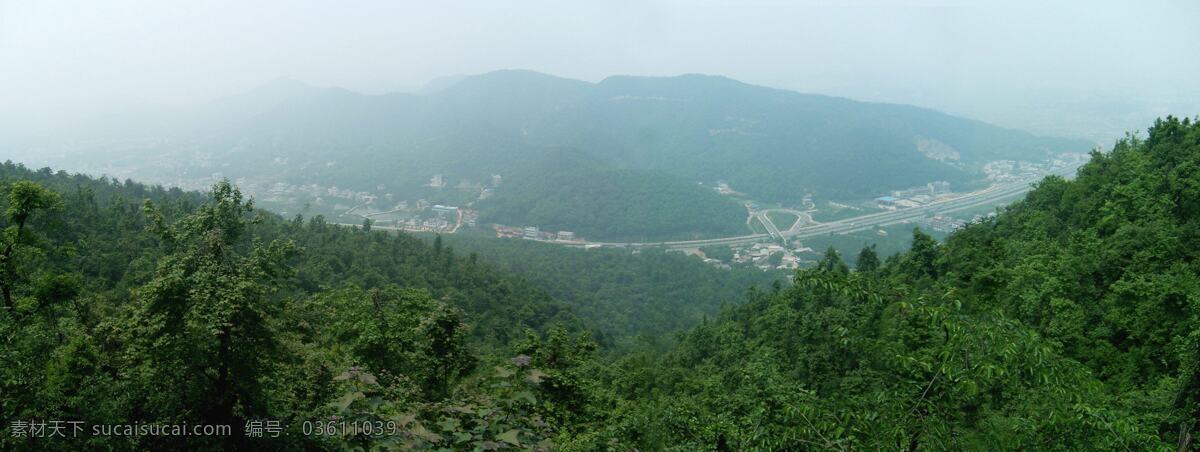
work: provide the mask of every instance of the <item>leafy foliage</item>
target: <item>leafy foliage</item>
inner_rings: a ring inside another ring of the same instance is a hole
[[[695,328],[663,356],[633,354],[617,360],[599,380],[613,382],[606,388],[617,409],[591,434],[578,437],[590,448],[614,437],[645,448],[718,449],[1188,449],[1193,447],[1197,411],[1196,336],[1200,297],[1195,189],[1200,184],[1200,123],[1170,118],[1157,122],[1145,139],[1131,137],[1120,142],[1109,155],[1096,153],[1074,182],[1052,177],[996,218],[970,225],[941,244],[915,229],[911,251],[874,266],[871,249],[861,252],[859,272],[849,272],[832,249],[815,269],[798,272],[794,287],[772,294],[751,294],[743,304],[727,308],[717,321]]]
[[[3,164],[0,175],[11,196],[0,198],[9,248],[3,281],[15,301],[0,316],[0,417],[7,419],[71,419],[93,423],[236,423],[261,418],[282,420],[289,434],[278,438],[182,436],[83,436],[52,444],[10,433],[0,436],[3,448],[127,449],[150,448],[418,449],[637,450],[980,449],[1191,450],[1200,402],[1200,123],[1168,117],[1156,123],[1144,139],[1130,136],[1107,154],[1096,153],[1074,181],[1051,177],[1004,213],[955,231],[944,244],[915,229],[911,250],[882,260],[864,248],[853,271],[832,248],[815,268],[796,272],[793,285],[750,288],[740,303],[724,305],[718,315],[668,339],[641,335],[639,346],[604,350],[569,307],[536,287],[580,301],[580,293],[542,279],[527,282],[479,259],[455,255],[454,240],[423,242],[407,235],[332,226],[319,217],[286,221],[257,211],[226,183],[205,196]],[[596,266],[601,287],[621,273],[596,264],[609,256],[554,253],[479,245],[484,255],[549,256],[543,265]],[[392,425],[394,430],[305,435],[301,427],[316,419]],[[613,262],[652,272],[682,256],[646,253],[638,257],[612,256]],[[689,291],[654,293],[660,301]],[[132,198],[149,199],[143,214]]]
[[[444,237],[445,242],[495,265],[505,271],[523,277],[565,303],[570,304],[590,329],[595,331],[603,345],[612,346],[639,335],[654,335],[689,328],[718,313],[722,304],[736,302],[748,288],[768,289],[772,283],[784,279],[784,272],[765,272],[750,266],[740,266],[727,270],[716,268],[693,257],[654,249],[639,250],[637,254],[617,249],[576,249],[525,240],[508,240],[455,234]]]
[[[264,419],[280,420],[291,434],[271,440],[290,447],[333,447],[343,443],[327,436],[301,435],[302,423],[336,414],[329,405],[339,398],[337,374],[353,365],[376,373],[390,403],[410,407],[451,400],[473,390],[477,364],[504,353],[505,345],[556,324],[564,331],[581,331],[569,309],[520,279],[503,276],[483,262],[458,258],[450,247],[435,249],[414,238],[326,225],[322,218],[286,221],[257,210],[229,183],[217,184],[208,196],[78,176],[0,164],[0,178],[13,196],[0,201],[0,208],[13,213],[7,220],[15,256],[22,257],[4,279],[18,304],[0,314],[0,416],[6,420],[80,420],[90,425],[168,423],[231,425],[232,436],[80,436],[54,444],[68,448],[246,448],[264,440],[243,435],[243,423]],[[5,447],[37,447],[41,439],[5,434],[0,441]],[[131,198],[148,200],[142,209]],[[61,206],[57,213],[43,208]]]
[[[746,216],[695,184],[723,181],[756,200],[792,204],[811,194],[824,199],[864,198],[941,179],[966,188],[982,179],[981,164],[998,159],[1042,160],[1057,152],[1084,152],[1094,144],[1076,140],[1039,137],[917,107],[873,103],[766,88],[715,76],[642,77],[614,76],[595,84],[525,71],[499,71],[462,79],[425,94],[364,95],[337,88],[316,88],[281,82],[203,109],[142,122],[167,125],[111,133],[126,140],[101,139],[80,158],[95,158],[94,167],[107,168],[116,159],[135,161],[140,177],[201,179],[213,173],[208,163],[160,167],[156,161],[192,162],[197,151],[216,162],[235,161],[241,164],[223,168],[228,177],[348,188],[449,204],[468,202],[463,192],[423,187],[434,174],[443,174],[450,187],[484,183],[495,173],[505,176],[490,210],[498,222],[571,230],[599,239],[641,237],[675,238],[736,231]],[[147,136],[164,145],[131,147],[126,142],[145,143]],[[930,146],[955,159],[927,157]],[[569,149],[581,158],[564,158],[561,149]]]

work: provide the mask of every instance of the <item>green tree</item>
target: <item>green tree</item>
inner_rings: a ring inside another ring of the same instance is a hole
[[[705,257],[720,260],[724,262],[729,262],[733,260],[734,255],[733,250],[728,246],[713,245],[709,246],[704,246],[699,249],[704,253]]]
[[[474,361],[466,342],[466,325],[463,321],[463,312],[459,309],[440,303],[423,318],[421,325],[427,347],[427,355],[431,361],[431,371],[426,385],[434,390],[435,395],[446,397],[455,383],[472,365]]]
[[[151,220],[151,230],[160,238],[165,252],[151,281],[133,292],[133,314],[129,319],[127,357],[134,365],[130,372],[145,398],[138,410],[148,418],[161,422],[171,420],[231,425],[236,433],[247,419],[270,416],[270,375],[281,358],[273,319],[280,317],[280,301],[273,297],[280,280],[290,273],[284,262],[296,249],[290,242],[247,243],[246,235],[253,209],[252,201],[244,201],[240,192],[225,181],[213,186],[212,203],[200,207],[196,212],[168,225],[161,212],[148,202],[145,208]]]
[[[339,349],[347,352],[340,359],[369,370],[394,399],[413,398],[432,400],[444,398],[458,381],[474,364],[474,358],[469,351],[462,311],[433,299],[427,291],[388,286],[366,290],[351,288],[324,291],[301,304],[294,318],[300,322],[323,325],[316,333],[313,342],[323,349]]]
[[[31,215],[39,210],[61,207],[60,195],[32,181],[22,180],[13,183],[9,189],[9,204],[5,213],[8,219],[12,224],[4,230],[2,240],[2,251],[0,251],[0,287],[6,308],[10,310],[14,309],[13,291],[16,285],[24,280],[20,263],[24,259],[25,244],[29,240],[26,228],[27,222]]]
[[[782,262],[783,257],[784,253],[780,252],[776,252],[769,255],[767,260],[769,264],[773,267],[779,266]]]
[[[824,256],[818,263],[816,268],[821,271],[843,274],[849,273],[849,269],[843,260],[839,252],[831,245],[825,252]]]
[[[881,263],[876,251],[876,247],[874,244],[864,247],[859,254],[856,261],[856,270],[860,272],[870,273],[875,271],[880,267]]]
[[[927,234],[923,232],[918,228],[914,228],[912,242],[908,255],[909,263],[909,270],[918,276],[927,276],[933,278],[938,278],[938,270],[936,264],[938,256],[937,241]]]
[[[528,330],[526,339],[516,344],[516,350],[522,354],[513,359],[513,363],[521,367],[534,366],[544,372],[539,379],[541,391],[545,394],[548,415],[553,416],[560,424],[568,424],[586,416],[592,395],[587,389],[589,378],[586,365],[593,356],[598,345],[586,333],[572,334],[560,326],[553,326],[544,336]]]

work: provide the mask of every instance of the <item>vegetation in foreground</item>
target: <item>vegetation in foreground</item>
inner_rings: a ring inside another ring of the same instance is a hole
[[[14,437],[11,423],[0,440],[6,448],[201,448],[270,446],[287,448],[632,449],[1192,449],[1200,401],[1200,123],[1169,118],[1155,123],[1146,137],[1121,140],[1109,154],[1095,153],[1074,182],[1052,177],[997,217],[970,225],[941,243],[916,230],[910,251],[882,259],[865,248],[852,271],[834,251],[816,268],[797,272],[795,286],[756,292],[679,336],[665,351],[650,345],[611,358],[597,353],[597,343],[567,305],[481,261],[409,237],[327,226],[318,218],[287,221],[261,216],[228,184],[217,185],[206,202],[199,195],[3,166],[5,228],[0,277],[6,308],[0,316],[0,414],[5,419],[81,420],[93,424],[149,422],[232,423],[237,434],[229,437],[84,437],[57,439]],[[397,430],[391,435],[303,435],[304,423],[325,419],[390,422]],[[289,434],[278,438],[246,438],[241,425],[258,419],[280,420]]]

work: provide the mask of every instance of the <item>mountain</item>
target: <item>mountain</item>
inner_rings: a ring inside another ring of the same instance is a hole
[[[749,286],[740,302],[725,303],[717,316],[702,315],[721,299],[699,293],[709,276],[693,259],[651,251],[638,258],[611,249],[595,255],[528,242],[421,240],[407,234],[332,225],[320,216],[285,219],[257,209],[229,182],[200,193],[0,164],[0,302],[0,418],[13,419],[0,439],[3,449],[265,449],[806,450],[811,449],[1192,450],[1200,409],[1200,122],[1169,117],[1156,122],[1145,136],[1120,140],[1109,154],[1094,152],[1072,181],[1052,175],[1010,208],[953,232],[943,244],[914,228],[909,251],[880,259],[873,247],[862,249],[852,271],[832,248],[814,268],[796,271],[793,284],[760,287],[762,275],[732,274],[724,282]],[[693,324],[686,332],[629,337],[618,350],[596,340],[588,321],[634,334]],[[35,434],[42,419],[78,422],[102,433],[52,438]],[[183,425],[232,426],[225,434],[137,434]],[[649,284],[645,300],[672,305],[647,307],[621,300],[623,285]],[[384,431],[341,431],[339,424],[384,426]],[[589,320],[547,291],[575,301]],[[480,252],[463,255],[451,242]]]
[[[746,209],[740,204],[711,190],[666,173],[655,171],[639,171],[616,167],[575,152],[557,152],[514,171],[495,197],[480,203],[480,219],[501,224],[536,224],[548,231],[572,231],[583,237],[632,242],[701,238],[707,236],[731,236],[744,234]]]
[[[285,449],[335,449],[347,444],[339,439],[303,434],[303,421],[348,415],[363,408],[351,405],[364,390],[403,398],[405,407],[440,412],[471,397],[456,387],[477,369],[491,369],[509,359],[508,349],[548,335],[590,337],[570,308],[529,283],[470,256],[409,236],[330,225],[321,217],[284,219],[258,209],[233,186],[221,182],[204,194],[41,169],[37,172],[9,162],[0,164],[0,293],[0,415],[7,419],[69,418],[84,426],[182,423],[222,425],[233,429],[217,436],[142,434],[116,426],[97,434],[87,426],[53,448],[247,449],[267,441]],[[512,411],[525,409],[524,402],[499,399],[487,410],[504,421],[488,418],[487,439],[535,419]],[[276,418],[287,432],[266,440],[243,433],[246,423],[259,417]],[[16,433],[0,437],[0,449],[44,449],[46,437]]]
[[[696,257],[657,249],[644,249],[635,254],[627,250],[607,248],[585,250],[520,239],[498,239],[486,235],[455,234],[443,236],[444,243],[463,253],[471,253],[509,273],[521,276],[571,306],[589,328],[601,334],[603,338],[613,338],[612,343],[633,342],[636,337],[679,331],[693,327],[718,314],[722,305],[735,302],[749,289],[766,290],[784,279],[785,271],[763,271],[751,265],[740,265],[727,269],[717,268]],[[602,346],[611,341],[601,341]]]
[[[1077,141],[1042,138],[915,107],[857,102],[845,99],[804,94],[749,85],[723,77],[686,75],[672,78],[612,77],[597,84],[593,95],[585,102],[565,108],[547,122],[544,141],[574,146],[632,167],[664,170],[692,180],[726,180],[736,189],[761,200],[793,202],[807,192],[823,197],[863,197],[935,180],[947,180],[960,186],[972,180],[981,163],[997,159],[1042,160],[1052,152],[1089,150],[1089,144]]]
[[[571,447],[586,449],[608,442],[639,449],[793,450],[798,449],[1012,450],[1033,449],[1135,450],[1194,449],[1200,396],[1200,170],[1200,122],[1168,118],[1156,122],[1145,137],[1120,140],[1109,154],[1095,153],[1073,181],[1048,176],[1036,189],[998,215],[954,232],[943,245],[914,229],[911,251],[880,260],[866,248],[852,273],[832,249],[816,268],[797,272],[793,287],[769,293],[751,293],[739,304],[730,304],[718,318],[692,329],[666,353],[632,353],[608,365],[589,369],[606,387],[594,400],[619,408]]]
[[[612,177],[654,178],[665,184],[711,186],[721,180],[756,201],[794,204],[808,194],[827,199],[865,199],[892,190],[944,180],[961,189],[979,185],[982,164],[997,159],[1041,161],[1058,152],[1090,150],[1091,144],[1082,141],[1041,137],[916,107],[862,102],[755,86],[718,76],[637,77],[616,75],[595,84],[527,71],[499,71],[480,75],[443,79],[420,94],[365,95],[337,88],[316,88],[285,79],[193,111],[164,115],[176,128],[150,127],[143,136],[127,131],[124,140],[109,139],[86,142],[92,164],[112,173],[122,167],[153,181],[191,180],[206,186],[212,173],[264,183],[317,184],[409,198],[432,197],[455,203],[468,200],[422,189],[433,175],[442,174],[449,187],[485,184],[495,174],[529,179],[533,168],[554,168],[549,174],[567,170],[565,161],[550,156],[568,148],[616,170],[605,173]],[[721,218],[719,226],[662,216],[647,207],[649,224],[677,223],[677,230],[651,232],[662,237],[724,234],[745,217]],[[618,216],[600,212],[598,230],[626,231],[637,227]],[[521,217],[498,216],[515,224],[568,224],[570,217]],[[552,196],[551,187],[543,183],[541,189],[522,193],[524,204]],[[712,198],[695,200],[697,211],[729,210]],[[510,196],[499,196],[478,206],[512,201]],[[654,206],[674,201],[665,197],[648,201]],[[620,238],[603,232],[594,239]],[[559,205],[562,213],[579,209]]]

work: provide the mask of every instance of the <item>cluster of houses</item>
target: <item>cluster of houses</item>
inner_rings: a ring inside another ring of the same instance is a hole
[[[970,221],[943,215],[935,215],[921,218],[915,221],[921,227],[940,232],[949,233],[963,227],[970,222],[975,222],[996,216],[996,212],[990,212],[986,214],[975,214]],[[882,229],[878,232],[884,232]]]
[[[455,188],[460,191],[467,192],[479,192],[479,200],[487,199],[494,195],[496,188],[500,186],[503,181],[503,177],[498,174],[492,174],[486,185],[479,183],[474,183],[465,179],[459,181]],[[434,174],[425,186],[441,190],[447,186],[448,182],[446,178],[443,174]]]
[[[477,220],[478,214],[474,211],[457,207],[430,203],[423,199],[419,199],[411,209],[407,201],[401,201],[389,210],[381,211],[372,208],[368,205],[357,206],[347,211],[344,215],[353,215],[365,218],[370,218],[376,226],[396,228],[407,231],[418,232],[433,232],[448,233],[453,232],[459,227],[461,218],[462,224],[473,225]]]
[[[583,240],[579,238],[571,231],[562,231],[554,232],[542,231],[536,226],[524,226],[518,227],[495,224],[493,228],[496,232],[498,238],[518,238],[541,241],[554,242],[566,242],[571,243],[582,242]]]
[[[922,218],[916,221],[916,223],[926,228],[936,231],[948,233],[960,228],[968,223],[964,220],[939,214]]]
[[[944,181],[937,181],[921,186],[892,191],[889,195],[879,197],[875,199],[878,208],[889,210],[894,210],[904,208],[919,207],[933,202],[940,197],[951,193],[949,183]]]
[[[791,249],[772,243],[756,243],[747,247],[734,248],[732,262],[726,262],[706,256],[702,256],[705,262],[720,268],[730,268],[730,263],[748,264],[753,265],[765,271],[775,269],[789,270],[798,268],[803,261],[797,255],[805,253],[813,253],[813,249],[806,247],[798,247]],[[779,255],[778,264],[771,259],[773,255]]]
[[[388,221],[390,220],[379,220],[376,224],[380,226],[393,226],[408,231],[446,232],[452,230],[455,224],[443,217],[425,218],[424,219],[410,218],[406,220]]]
[[[478,211],[466,209],[461,209],[462,215],[462,220],[465,225],[473,228],[477,226],[479,214]]]
[[[995,183],[1006,183],[1036,180],[1047,174],[1078,167],[1087,162],[1090,156],[1083,153],[1062,153],[1052,159],[1039,163],[1026,161],[1006,160],[991,161],[984,165],[983,169],[988,180]]]
[[[997,183],[1004,183],[1017,182],[1036,178],[1049,168],[1047,164],[1039,164],[1026,161],[1001,160],[990,162],[984,165],[984,171],[988,180]]]
[[[348,201],[355,204],[373,203],[378,199],[377,195],[368,192],[358,191],[333,186],[327,187],[316,184],[295,185],[282,182],[267,183],[254,181],[239,177],[235,182],[243,192],[263,201],[284,204],[294,200],[297,196],[306,195],[311,198],[314,204],[321,205],[329,202]],[[221,173],[217,173],[212,177],[220,177]]]

